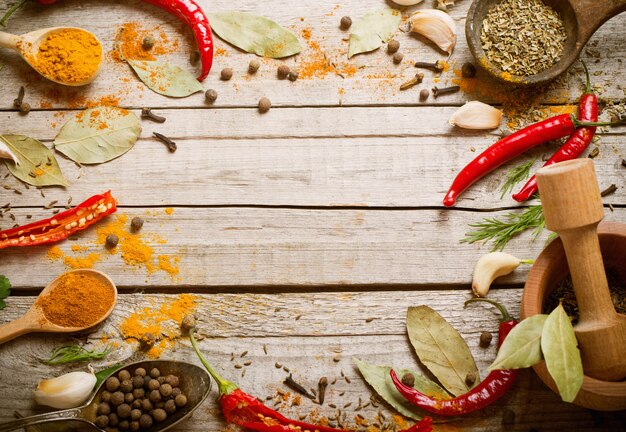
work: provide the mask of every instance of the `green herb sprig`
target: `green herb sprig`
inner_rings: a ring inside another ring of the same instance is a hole
[[[467,243],[484,242],[493,241],[493,251],[502,250],[509,241],[515,236],[529,229],[534,229],[533,236],[535,239],[545,227],[545,220],[541,204],[527,207],[522,213],[509,212],[502,219],[494,218],[485,218],[480,222],[468,225],[475,229],[466,233],[460,243]]]
[[[4,300],[5,299],[10,295],[11,285],[8,279],[4,275],[0,275],[0,310],[4,309],[6,305],[6,304]]]
[[[502,193],[500,199],[503,199],[506,194],[512,192],[516,185],[522,181],[527,179],[530,175],[530,171],[536,160],[537,159],[532,160],[513,168],[506,174],[505,181],[501,188]]]
[[[75,362],[79,362],[102,359],[112,351],[113,347],[112,345],[108,345],[102,351],[92,350],[88,350],[79,345],[68,345],[66,346],[58,347],[53,350],[49,359],[42,361],[48,365],[57,365]]]

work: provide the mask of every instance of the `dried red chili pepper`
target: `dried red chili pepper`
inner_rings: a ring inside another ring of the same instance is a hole
[[[84,229],[117,210],[117,202],[111,195],[109,190],[105,193],[93,196],[74,208],[65,211],[53,217],[11,229],[0,231],[0,249],[12,246],[28,246],[48,244],[62,240],[74,233]]]
[[[197,48],[200,53],[202,68],[198,80],[203,81],[209,73],[212,66],[214,49],[211,28],[207,17],[198,4],[193,0],[142,0],[163,9],[177,18],[184,23],[193,31],[196,42]],[[22,0],[9,9],[0,22],[3,27],[11,14],[28,0]],[[38,4],[47,5],[55,3],[59,0],[36,0]]]
[[[561,114],[526,127],[500,140],[485,150],[459,172],[443,200],[443,204],[447,207],[453,206],[461,193],[485,175],[491,172],[503,164],[513,159],[528,150],[540,144],[570,135],[575,132],[577,128],[585,126],[612,126],[623,124],[625,118],[613,123],[609,122],[588,122],[582,121],[569,114]]]
[[[446,416],[456,416],[466,414],[483,408],[493,403],[509,391],[518,375],[518,370],[494,370],[479,384],[468,392],[455,398],[446,400],[439,400],[428,396],[408,386],[404,385],[392,369],[390,373],[393,382],[398,391],[410,402],[416,406],[431,413]],[[482,298],[469,299],[465,304],[477,301],[486,301],[496,306],[503,315],[499,328],[498,348],[514,326],[518,325],[518,321],[512,318],[504,307],[493,300]]]
[[[597,127],[591,126],[589,127],[583,127],[575,131],[559,149],[544,165],[545,166],[577,158],[585,151],[591,142]],[[595,122],[598,120],[598,103],[596,95],[591,91],[589,74],[586,65],[583,63],[586,76],[586,90],[579,100],[579,104],[578,115],[581,120]],[[522,202],[527,200],[537,192],[538,188],[535,175],[533,175],[523,187],[520,191],[512,196],[517,202]]]
[[[263,404],[256,398],[240,390],[236,384],[221,377],[206,360],[199,350],[194,334],[195,329],[190,329],[189,334],[192,345],[201,362],[218,384],[219,392],[219,400],[226,422],[236,424],[250,430],[261,432],[293,432],[297,430],[304,432],[347,432],[347,431],[319,425],[314,425],[286,418],[281,414]]]

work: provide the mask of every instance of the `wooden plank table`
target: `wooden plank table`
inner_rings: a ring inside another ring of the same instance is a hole
[[[519,206],[510,198],[499,199],[499,187],[510,164],[469,189],[454,209],[444,209],[441,200],[457,170],[498,138],[500,131],[468,132],[448,126],[448,118],[464,101],[476,99],[497,104],[512,97],[479,76],[480,87],[419,103],[417,89],[400,92],[398,86],[416,72],[411,62],[444,59],[433,46],[404,32],[397,32],[405,61],[395,66],[383,49],[348,60],[346,34],[337,27],[343,14],[355,19],[388,3],[382,0],[301,2],[270,0],[260,3],[199,0],[205,11],[236,9],[268,16],[297,33],[305,48],[301,54],[283,61],[265,60],[255,77],[246,74],[250,56],[217,39],[215,66],[204,85],[220,94],[214,105],[207,106],[201,93],[182,99],[165,98],[144,88],[126,66],[108,58],[98,79],[85,89],[67,91],[41,79],[12,53],[1,53],[0,130],[4,133],[23,133],[49,144],[73,112],[106,97],[135,112],[148,105],[168,119],[161,125],[142,120],[142,137],[129,153],[107,164],[81,168],[60,157],[60,164],[71,184],[69,188],[26,189],[0,166],[1,183],[20,192],[0,188],[0,205],[10,201],[17,223],[51,215],[43,206],[54,200],[61,209],[71,195],[74,203],[110,188],[120,203],[120,214],[147,219],[141,234],[157,255],[167,256],[179,272],[128,266],[119,254],[105,254],[94,227],[61,244],[60,259],[44,247],[0,251],[0,273],[8,275],[15,289],[0,317],[0,324],[16,318],[28,309],[39,290],[77,258],[95,257],[94,267],[110,275],[122,293],[113,315],[101,327],[75,338],[98,347],[110,341],[118,347],[108,361],[146,356],[135,341],[124,339],[120,327],[134,312],[169,304],[191,293],[203,336],[200,347],[221,372],[261,399],[284,391],[285,368],[312,388],[321,376],[338,377],[321,407],[304,398],[299,405],[289,399],[278,407],[289,416],[330,417],[341,407],[353,427],[357,399],[368,400],[372,392],[355,368],[353,358],[401,367],[419,367],[404,332],[406,307],[426,303],[441,313],[467,339],[483,376],[496,351],[477,347],[480,332],[497,330],[497,315],[487,307],[463,308],[475,262],[490,246],[460,244],[470,222],[504,215]],[[624,430],[626,413],[597,413],[561,402],[531,371],[523,371],[513,391],[493,406],[461,420],[436,426],[436,431],[531,430]],[[110,52],[117,28],[128,21],[169,37],[168,46],[179,46],[166,58],[189,68],[190,34],[174,18],[137,0],[90,2],[68,0],[47,8],[29,4],[12,18],[8,30],[17,34],[52,25],[76,25],[95,32]],[[0,346],[0,423],[13,418],[15,409],[26,415],[40,411],[32,402],[32,390],[39,380],[70,369],[41,364],[52,348],[76,339],[59,336],[30,335]],[[626,53],[626,15],[612,19],[598,31],[583,54],[602,100],[610,104],[624,102],[623,59]],[[605,198],[608,220],[626,221],[624,170],[619,164],[626,152],[623,129],[602,134],[596,163],[601,189],[615,183],[618,192]],[[575,104],[582,88],[581,73],[576,70],[532,97],[545,115]],[[470,1],[464,0],[449,9],[460,36],[447,71],[438,76],[428,72],[420,89],[451,84],[459,67],[470,57],[462,30]],[[176,431],[227,430],[213,395]],[[517,315],[527,268],[501,279],[492,295]],[[534,241],[528,233],[512,241],[505,250],[520,257],[533,258],[542,250],[547,232]],[[178,338],[160,356],[199,363],[185,339]],[[12,102],[21,84],[34,111],[23,117],[13,109]],[[275,69],[282,61],[302,73],[297,82],[277,81]],[[384,405],[359,411],[372,424],[395,412]],[[157,130],[178,142],[178,151],[172,154],[151,135]],[[261,115],[255,107],[262,96],[272,99],[271,112]],[[218,78],[222,67],[233,67],[234,78],[226,83]],[[324,66],[326,60],[335,65],[311,78],[305,71]],[[555,144],[534,150],[525,160],[550,153]],[[515,412],[515,424],[502,424],[506,410]],[[5,215],[0,224],[4,229],[15,223]]]

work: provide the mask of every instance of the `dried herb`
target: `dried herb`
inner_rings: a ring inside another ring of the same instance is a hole
[[[582,385],[584,375],[581,357],[573,327],[563,307],[560,305],[552,311],[546,320],[541,338],[541,347],[548,371],[553,379],[563,401],[572,402],[576,397]]]
[[[489,371],[503,369],[517,369],[530,367],[540,362],[543,358],[541,351],[541,336],[547,315],[539,314],[525,319],[512,329],[502,344],[498,351],[496,359],[488,369]]]
[[[428,306],[423,305],[416,307],[409,307],[407,313],[407,330],[410,341],[421,362],[438,380],[447,391],[456,396],[467,392],[472,388],[465,383],[466,374],[473,373],[478,377],[479,373],[473,357],[466,343],[459,333],[440,315]]]
[[[502,0],[488,11],[482,23],[481,34],[482,47],[489,61],[505,72],[520,76],[531,76],[549,68],[558,62],[562,55],[567,34],[562,20],[556,11],[539,0]]]
[[[234,11],[207,14],[212,28],[218,36],[231,44],[247,52],[270,58],[281,58],[291,56],[300,52],[302,48],[296,36],[290,31],[271,20],[265,17],[249,13]]]
[[[385,9],[368,13],[359,20],[351,27],[351,31],[348,56],[349,58],[360,53],[372,51],[378,48],[390,40],[398,29],[401,21],[401,15],[399,11],[392,9]]]
[[[53,350],[49,359],[43,361],[43,363],[50,365],[57,365],[75,362],[79,362],[102,359],[112,351],[113,347],[112,345],[105,346],[105,349],[99,351],[95,349],[91,350],[88,350],[79,345],[69,345],[67,346],[58,347]]]
[[[9,160],[5,160],[5,164],[11,173],[23,182],[36,186],[44,186],[59,185],[65,187],[69,185],[62,172],[52,151],[39,141],[35,139],[22,135],[0,135],[0,142],[4,142],[17,157],[19,161],[19,165]],[[45,160],[49,162],[44,164]]]
[[[527,179],[530,175],[530,171],[536,159],[532,160],[513,168],[507,173],[505,177],[505,181],[501,188],[501,195],[500,199],[503,199],[505,195],[513,191],[516,185],[522,181]]]
[[[10,295],[11,285],[8,279],[4,275],[0,275],[0,310],[4,309],[6,305],[6,304],[4,300],[5,299]]]
[[[167,96],[180,98],[186,97],[197,92],[203,91],[203,87],[191,73],[175,65],[154,61],[127,60],[127,61],[139,78],[146,86],[155,92]]]

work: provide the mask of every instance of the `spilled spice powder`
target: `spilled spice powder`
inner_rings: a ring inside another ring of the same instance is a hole
[[[37,299],[37,304],[41,309],[44,315],[50,322],[63,327],[83,327],[91,325],[97,321],[110,309],[114,302],[114,293],[108,285],[93,276],[77,272],[71,272],[62,275],[57,284],[47,295],[42,296]]]
[[[326,52],[322,50],[319,42],[315,40],[311,39],[312,35],[311,29],[306,28],[301,31],[302,37],[306,42],[309,49],[305,52],[298,66],[298,79],[310,79],[314,78],[323,79],[330,74],[336,74],[345,78],[354,76],[358,69],[356,66],[350,63],[343,63],[339,66],[330,60]]]
[[[114,61],[123,62],[123,59],[142,60],[155,60],[157,56],[171,53],[179,50],[179,44],[178,40],[171,41],[166,33],[160,30],[158,26],[151,30],[144,29],[139,22],[128,22],[119,27],[116,34],[116,48],[110,52],[110,56]],[[155,41],[154,46],[148,50],[143,47],[143,39],[148,36],[152,36]]]
[[[120,332],[125,339],[133,339],[141,342],[148,343],[155,342],[153,346],[147,351],[147,355],[152,358],[158,358],[162,352],[173,345],[174,339],[180,336],[180,324],[184,316],[190,313],[193,313],[197,305],[197,299],[194,295],[188,294],[183,294],[171,299],[167,299],[159,308],[147,307],[141,309],[134,312],[120,323]]]

